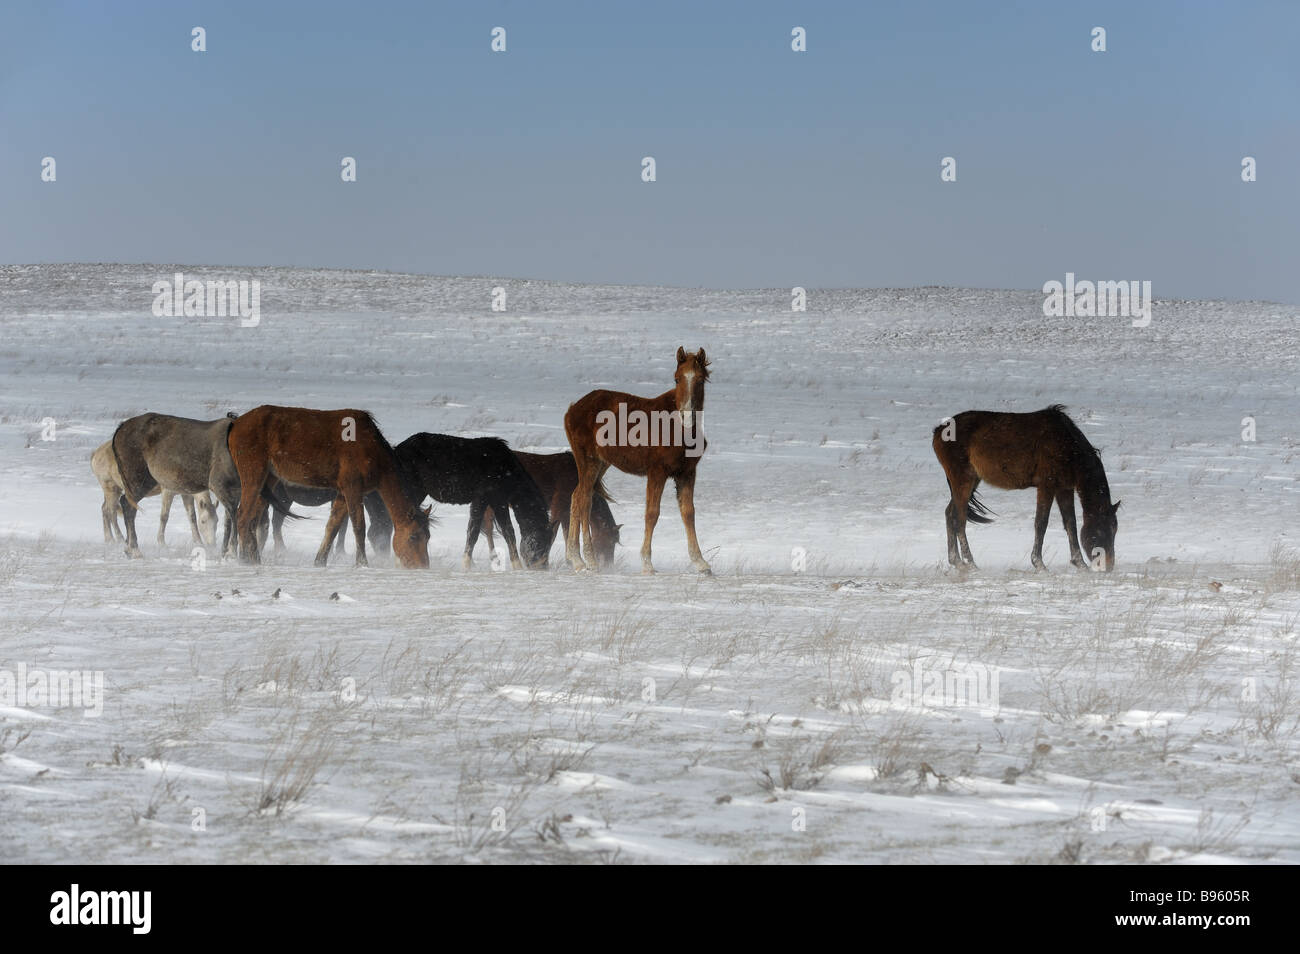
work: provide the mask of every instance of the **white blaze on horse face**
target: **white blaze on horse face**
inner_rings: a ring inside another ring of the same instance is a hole
[[[694,410],[694,380],[697,372],[684,372],[684,378],[686,383],[687,393],[685,404],[680,409],[684,415],[689,414]]]

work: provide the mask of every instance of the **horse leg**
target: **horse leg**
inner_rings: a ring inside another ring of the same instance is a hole
[[[124,494],[119,499],[119,504],[122,510],[126,534],[126,547],[125,551],[129,558],[142,558],[136,533],[135,520],[138,509]]]
[[[192,538],[191,542],[195,545],[202,545],[203,541],[198,527],[196,505],[194,496],[186,494],[182,496],[182,502],[190,524]]]
[[[508,502],[504,499],[497,502],[493,508],[496,522],[503,538],[507,545],[512,568],[516,570],[525,569],[518,552],[516,538],[513,525],[510,518]]]
[[[282,534],[282,528],[286,518],[284,514],[279,509],[272,508],[272,513],[270,516],[271,526],[271,530],[274,542],[274,551],[278,553],[286,549]]]
[[[592,497],[599,470],[599,462],[594,459],[584,458],[580,460],[575,452],[575,461],[578,465],[578,482],[571,496],[570,517],[566,539],[566,559],[576,572],[594,568],[586,564],[581,553],[580,540],[584,521],[582,516],[590,514]]]
[[[462,559],[463,568],[467,570],[472,567],[472,553],[484,524],[487,505],[485,498],[476,498],[471,501],[466,536],[466,544]]]
[[[481,526],[482,532],[486,539],[488,548],[490,562],[495,556],[495,547],[493,527],[494,527],[494,512],[491,507],[487,507],[484,512]]]
[[[229,554],[235,542],[234,519],[237,512],[237,504],[231,505],[223,501],[223,506],[225,510],[225,517],[221,553],[223,559]]]
[[[162,506],[157,537],[157,543],[160,548],[165,546],[165,531],[175,494],[171,490],[164,489],[162,492]]]
[[[260,547],[258,537],[258,525],[264,513],[264,504],[261,497],[261,491],[265,484],[269,475],[269,464],[264,462],[260,467],[247,467],[239,471],[240,495],[236,511],[237,521],[239,553],[243,561],[256,564],[260,563]]]
[[[364,494],[358,490],[347,496],[347,506],[353,530],[356,549],[355,565],[359,567],[369,567],[366,552]],[[344,535],[340,534],[339,545],[339,553],[343,552],[342,546]]]
[[[958,498],[961,502],[956,508],[956,521],[955,529],[960,549],[963,564],[971,567],[976,568],[966,535],[966,529],[969,501],[974,494],[979,482],[978,478],[973,478],[962,489],[962,495]]]
[[[110,544],[117,540],[124,539],[117,523],[117,514],[120,508],[118,501],[121,495],[104,490],[103,494],[104,498],[101,507],[105,543]]]
[[[945,509],[945,520],[947,535],[948,560],[951,566],[960,566],[962,561],[957,542],[956,521],[956,511],[957,507],[956,500],[950,500]]]
[[[1042,545],[1049,520],[1053,497],[1052,489],[1040,485],[1037,489],[1037,501],[1034,525],[1034,543],[1031,555],[1031,562],[1035,569],[1044,571],[1045,567],[1042,558]]]
[[[326,567],[329,554],[335,535],[339,531],[340,526],[346,515],[346,502],[343,494],[338,494],[332,504],[323,539],[315,558],[315,565],[319,567]]]
[[[1087,569],[1088,565],[1080,546],[1077,534],[1076,517],[1074,503],[1074,489],[1066,488],[1056,491],[1056,501],[1061,514],[1062,522],[1069,541],[1071,556],[1070,560],[1071,564],[1080,569]]]
[[[335,555],[340,558],[346,555],[345,540],[346,542],[346,534],[341,527],[340,530],[336,538]]]
[[[365,506],[369,524],[367,535],[372,550],[379,554],[390,554],[392,549],[393,524],[381,497],[377,493],[371,492],[365,496]]]
[[[652,551],[652,537],[660,512],[662,494],[667,476],[652,468],[647,477],[646,505],[645,510],[645,529],[641,554],[643,574],[654,574],[651,557]],[[589,510],[582,524],[586,530],[590,519]]]
[[[591,525],[589,519],[583,522],[582,537],[584,558],[591,567],[599,568],[599,561],[596,554],[594,542],[594,537]],[[594,497],[592,502],[594,508]],[[587,515],[590,516],[590,510]]]
[[[675,480],[675,486],[679,508],[686,531],[689,556],[693,565],[701,574],[712,575],[710,566],[703,557],[697,539],[695,525],[695,509],[693,501],[693,490],[695,475],[692,471],[689,475]]]
[[[590,568],[598,571],[600,567],[595,551],[594,534],[592,523],[592,513],[595,508],[595,485],[600,483],[610,465],[600,460],[593,476],[593,483],[591,492],[588,497],[588,507],[583,511],[580,526],[579,538],[583,541],[584,557]]]
[[[256,537],[259,550],[264,549],[267,539],[270,534],[270,514],[273,509],[270,505],[263,502],[258,519],[256,530]]]

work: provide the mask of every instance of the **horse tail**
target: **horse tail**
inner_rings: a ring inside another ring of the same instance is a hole
[[[993,523],[993,518],[992,512],[987,509],[980,499],[977,492],[973,491],[967,505],[967,519],[972,522],[984,524]]]
[[[298,519],[309,519],[305,515],[294,513],[291,509],[292,504],[285,504],[272,492],[268,486],[264,484],[260,492],[260,496],[278,513],[287,518]]]
[[[604,483],[603,475],[596,483],[593,489],[594,496],[599,498],[609,503],[618,502],[609,493]]]
[[[122,494],[134,508],[139,508],[139,495],[135,494],[129,485],[129,479],[118,448],[118,438],[121,430],[126,422],[122,421],[116,428],[110,443],[115,465],[120,483]]]

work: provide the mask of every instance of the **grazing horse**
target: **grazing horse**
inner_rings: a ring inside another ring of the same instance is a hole
[[[594,569],[592,503],[595,489],[609,466],[647,479],[644,540],[641,551],[643,573],[652,574],[651,543],[666,480],[673,477],[691,562],[704,575],[712,572],[702,555],[696,535],[693,495],[697,464],[706,446],[699,420],[704,404],[704,386],[711,372],[703,348],[693,355],[678,347],[674,389],[652,398],[604,390],[592,391],[569,407],[563,420],[578,472],[578,484],[571,497],[571,515],[566,540],[566,557],[575,570]],[[586,560],[578,548],[584,542]]]
[[[290,511],[291,504],[314,507],[331,503],[337,495],[335,491],[327,489],[313,489],[277,481],[270,482],[269,493],[280,506],[272,508],[273,512],[270,517],[276,552],[286,549],[281,532],[285,517],[297,516]],[[368,494],[365,499],[365,506],[369,522],[366,535],[370,545],[376,552],[384,554],[391,552],[393,525],[386,509],[376,494]],[[335,556],[344,556],[346,534],[338,532]]]
[[[110,442],[122,490],[121,503],[127,534],[127,554],[139,556],[135,525],[139,501],[160,489],[175,493],[197,495],[210,490],[227,510],[222,551],[224,556],[231,546],[233,517],[240,498],[239,478],[226,446],[226,435],[233,422],[231,415],[211,422],[158,414],[148,413],[122,421]]]
[[[100,484],[104,499],[101,508],[105,544],[126,540],[117,522],[117,515],[124,513],[122,482],[113,453],[111,441],[106,441],[95,450],[91,459],[92,470]],[[190,523],[193,544],[214,546],[218,520],[215,503],[207,490],[197,495],[181,494],[182,501]],[[160,546],[165,546],[165,530],[175,495],[174,491],[155,488],[149,496],[161,493],[162,505],[157,541]]]
[[[421,509],[409,495],[401,479],[394,451],[368,412],[354,409],[320,410],[263,405],[234,420],[226,438],[243,489],[238,511],[239,553],[246,562],[261,562],[254,528],[262,509],[258,499],[275,500],[266,484],[270,478],[304,487],[334,490],[335,496],[323,539],[315,560],[317,566],[325,566],[333,539],[345,518],[351,519],[356,546],[356,565],[366,567],[364,501],[366,493],[378,492],[395,524],[393,549],[404,568],[428,568],[429,511]]]
[[[466,438],[440,434],[418,433],[401,442],[395,450],[405,481],[421,502],[426,494],[441,503],[470,505],[470,517],[463,563],[467,569],[472,563],[472,553],[487,508],[491,507],[508,546],[513,568],[546,568],[550,543],[552,539],[546,502],[536,484],[503,440],[496,438]],[[521,560],[509,514],[512,508],[519,523],[522,536],[523,562]]]
[[[1058,506],[1070,546],[1072,564],[1083,569],[1091,562],[1107,571],[1113,571],[1118,502],[1111,503],[1108,483],[1099,454],[1059,404],[1029,414],[966,410],[936,427],[931,445],[946,474],[952,500],[945,510],[949,564],[975,566],[966,537],[966,519],[981,523],[992,522],[975,491],[981,480],[1001,489],[1037,488],[1034,547],[1030,558],[1035,569],[1044,569],[1041,552],[1053,500]],[[1076,530],[1074,495],[1077,490],[1083,510],[1082,552]]]
[[[554,454],[537,454],[515,451],[515,456],[535,482],[549,506],[550,518],[548,553],[559,530],[563,529],[566,539],[569,524],[572,492],[577,486],[578,474],[572,453],[567,451]],[[608,503],[612,500],[602,481],[598,481],[594,489],[592,504],[592,525],[595,553],[599,566],[608,568],[612,563],[621,525],[615,523]],[[483,517],[482,530],[487,539],[490,554],[494,554],[493,525],[493,511],[489,506]]]

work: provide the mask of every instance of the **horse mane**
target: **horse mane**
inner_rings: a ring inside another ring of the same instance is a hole
[[[424,495],[418,492],[415,482],[409,479],[405,465],[390,442],[383,433],[372,413],[363,409],[356,409],[358,413],[364,416],[372,428],[378,444],[387,450],[393,464],[393,468],[409,505],[408,517],[427,531],[431,525],[430,512],[419,505]]]
[[[1090,441],[1068,414],[1065,404],[1053,404],[1044,410],[1053,415],[1070,436],[1074,444],[1072,456],[1080,468],[1081,473],[1103,493],[1108,503],[1110,498],[1107,478],[1102,463],[1100,452]]]
[[[484,438],[495,443],[504,452],[502,459],[510,462],[511,476],[514,483],[514,489],[510,496],[510,505],[514,508],[522,526],[524,519],[528,520],[531,533],[539,533],[549,525],[550,517],[549,507],[546,500],[537,484],[502,438]]]

